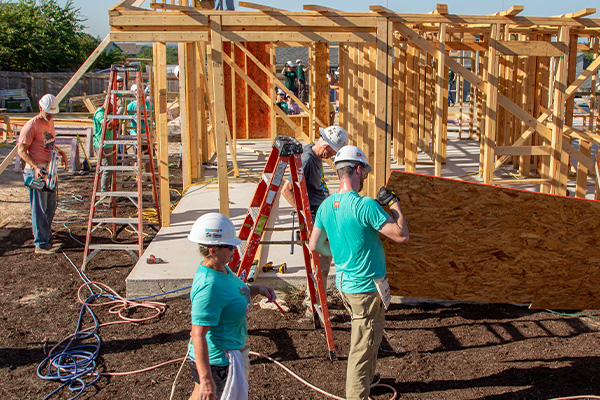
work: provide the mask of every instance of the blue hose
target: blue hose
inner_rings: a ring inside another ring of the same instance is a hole
[[[96,383],[101,376],[96,370],[97,365],[96,360],[100,351],[101,341],[100,337],[95,333],[98,326],[98,322],[97,318],[88,305],[84,304],[80,310],[78,322],[74,333],[63,350],[50,354],[38,365],[37,374],[41,379],[59,381],[63,383],[60,387],[56,389],[44,398],[44,400],[48,399],[68,385],[69,390],[76,394],[69,399],[75,399],[81,395],[86,388]],[[90,332],[80,331],[83,319],[86,311],[90,314],[94,322],[94,327]],[[86,304],[106,295],[98,294],[93,294],[86,299]],[[78,343],[92,338],[92,343]],[[95,376],[90,380],[84,380],[88,375]]]

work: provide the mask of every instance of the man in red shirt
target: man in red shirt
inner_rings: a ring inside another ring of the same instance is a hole
[[[51,159],[51,151],[56,150],[60,155],[65,169],[68,162],[67,154],[55,146],[55,133],[53,115],[59,112],[58,101],[54,95],[46,94],[39,101],[39,114],[27,122],[20,133],[18,144],[18,155],[27,163],[24,172],[24,178],[31,177],[38,179],[46,178],[44,171]],[[53,242],[51,226],[57,204],[57,186],[52,190],[40,190],[29,188],[31,210],[32,214],[32,227],[36,254],[51,254],[60,251],[62,245]]]

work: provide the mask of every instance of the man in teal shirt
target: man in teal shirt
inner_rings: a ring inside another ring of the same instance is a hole
[[[340,182],[339,190],[324,200],[318,210],[309,245],[310,250],[328,256],[332,256],[336,267],[336,285],[340,292],[344,304],[352,316],[351,339],[347,368],[346,387],[346,400],[367,400],[370,393],[370,386],[374,377],[378,349],[382,338],[385,319],[385,309],[389,304],[389,288],[386,277],[385,256],[379,233],[383,234],[398,243],[406,243],[409,238],[408,228],[396,196],[384,187],[380,189],[376,200],[358,195],[362,188],[365,177],[372,169],[362,151],[357,146],[345,146],[335,156],[335,166]],[[388,215],[382,208],[382,204],[389,206],[393,216]]]
[[[101,150],[100,145],[103,126],[104,126],[105,113],[112,114],[113,106],[108,95],[103,105],[96,110],[93,117],[94,123],[94,132],[93,143],[97,157],[100,157]],[[100,162],[102,166],[111,166],[116,164],[114,158],[115,156],[114,145],[110,144],[105,144],[103,147],[102,156]],[[101,183],[101,190],[105,192],[110,190],[112,172],[106,170],[102,172]],[[112,140],[115,124],[115,120],[107,120],[106,123],[107,123],[105,136],[105,140]]]

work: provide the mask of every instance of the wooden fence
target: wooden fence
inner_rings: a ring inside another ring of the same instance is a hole
[[[38,111],[35,105],[42,96],[47,93],[56,94],[61,90],[73,75],[73,72],[54,72],[50,73],[38,72],[26,72],[0,71],[0,90],[15,89],[25,89],[34,109],[33,111]],[[70,97],[94,94],[98,94],[106,91],[109,77],[109,73],[87,73],[79,80],[65,98],[66,105],[68,104]],[[168,91],[179,92],[179,81],[173,76],[168,76]],[[144,79],[147,80],[147,74],[144,74]]]

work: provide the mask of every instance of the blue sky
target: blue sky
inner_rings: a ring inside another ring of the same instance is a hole
[[[585,8],[596,7],[600,10],[600,4],[595,0],[528,0],[513,2],[506,0],[458,0],[450,1],[436,0],[432,1],[428,0],[411,1],[401,0],[381,0],[377,1],[359,0],[324,0],[306,1],[252,0],[252,2],[275,7],[292,11],[301,11],[303,4],[315,4],[345,11],[369,12],[368,4],[380,4],[398,12],[413,13],[425,13],[435,9],[436,2],[448,4],[450,13],[459,14],[489,14],[504,10],[515,4],[521,4],[526,6],[522,15],[533,16],[550,16],[579,11]],[[103,37],[109,32],[108,19],[108,9],[116,4],[119,0],[72,0],[75,7],[80,8],[83,16],[87,18],[85,25],[89,27],[87,30],[91,35]],[[591,18],[600,18],[600,13],[595,13]],[[59,4],[64,5],[67,0],[57,0]],[[149,1],[147,0],[143,7],[149,8]],[[235,0],[236,8],[239,1]]]

